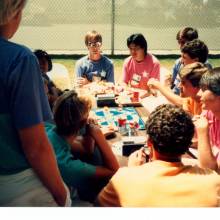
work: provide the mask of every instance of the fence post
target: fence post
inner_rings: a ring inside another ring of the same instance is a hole
[[[111,21],[111,55],[114,55],[114,48],[115,32],[115,0],[112,0],[112,6]]]

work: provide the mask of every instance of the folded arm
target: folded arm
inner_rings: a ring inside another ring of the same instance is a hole
[[[218,165],[216,159],[213,154],[212,149],[210,142],[208,125],[208,121],[205,117],[201,116],[199,118],[195,120],[194,125],[195,123],[197,133],[198,141],[198,157],[201,167],[208,168],[218,171]]]

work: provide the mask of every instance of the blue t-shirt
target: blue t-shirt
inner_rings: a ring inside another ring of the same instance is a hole
[[[177,76],[179,75],[181,68],[183,68],[184,65],[183,64],[181,60],[181,58],[178,58],[175,62],[173,69],[172,78],[172,83],[173,81],[172,88],[173,92],[178,95],[180,94],[180,90],[179,87],[180,80]],[[208,69],[212,69],[212,67],[210,63],[209,64],[208,59],[204,64]]]
[[[22,149],[20,140],[18,134],[18,130],[21,129],[30,127],[51,119],[52,116],[47,98],[45,94],[39,64],[34,54],[26,47],[13,43],[2,38],[0,38],[0,174],[11,174],[19,172],[30,167]]]
[[[64,138],[56,133],[56,128],[53,124],[47,123],[46,124],[46,131],[49,139],[53,147],[55,152],[58,165],[60,172],[65,183],[69,186],[76,187],[74,188],[83,187],[88,187],[90,181],[92,177],[94,177],[96,170],[96,166],[83,162],[80,160],[75,158],[71,151],[71,148]]]
[[[181,68],[183,67],[183,65],[181,61],[181,58],[178,58],[175,62],[173,69],[172,78],[172,89],[175,94],[180,94],[180,91],[179,86],[178,88],[180,82],[177,76],[178,76],[179,73]]]
[[[114,83],[114,69],[112,61],[105,56],[102,55],[99,61],[93,61],[89,60],[88,55],[86,55],[77,61],[75,65],[75,69],[76,77],[85,77],[91,82],[94,74],[95,75],[101,77],[101,80],[107,80],[105,81],[110,82]]]

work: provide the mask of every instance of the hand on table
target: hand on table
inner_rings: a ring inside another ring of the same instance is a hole
[[[159,89],[159,88],[161,85],[160,81],[156,80],[158,79],[150,78],[147,83],[147,84],[150,90],[151,89]]]
[[[146,92],[139,97],[142,99],[146,97],[150,97],[148,96],[153,95],[155,97],[159,96],[158,95],[156,90],[151,87],[153,86],[149,86],[147,92]]]
[[[144,93],[145,94],[140,95],[141,100],[142,99],[150,96],[152,94],[148,91]]]
[[[80,87],[85,85],[89,83],[90,83],[86,77],[78,77],[77,80],[78,87],[79,85]]]

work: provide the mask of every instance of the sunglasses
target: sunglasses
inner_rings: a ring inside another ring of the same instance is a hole
[[[100,42],[88,42],[88,47],[101,47],[102,43]]]

